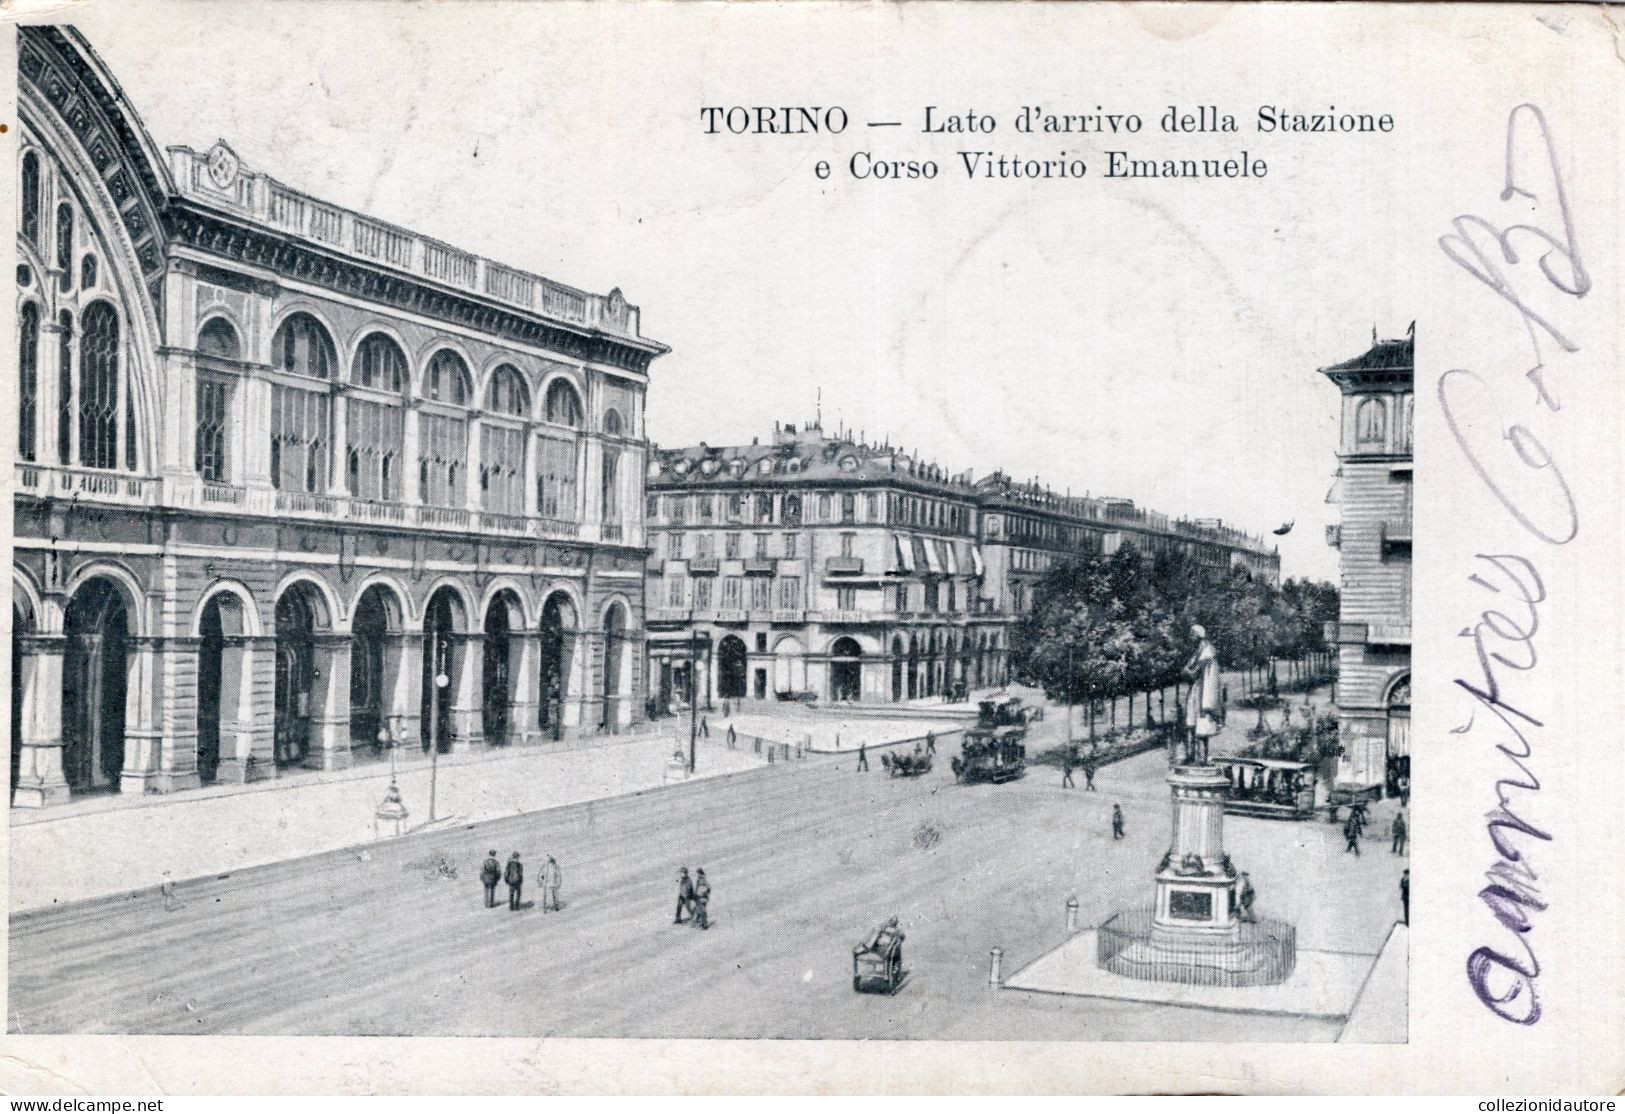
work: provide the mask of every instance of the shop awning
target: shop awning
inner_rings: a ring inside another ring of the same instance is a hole
[[[971,556],[974,575],[978,578],[985,578],[985,569],[979,547],[973,544],[969,547]]]
[[[922,546],[926,571],[934,575],[943,575],[942,565],[936,548],[936,544],[927,540]]]
[[[936,542],[943,566],[949,576],[956,576],[959,572],[959,567],[956,550],[954,543],[940,540]]]
[[[897,556],[897,567],[899,571],[906,573],[912,573],[915,567],[911,547],[903,536],[897,535],[894,539]]]

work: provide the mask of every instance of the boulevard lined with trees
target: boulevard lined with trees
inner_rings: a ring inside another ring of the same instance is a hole
[[[1143,702],[1142,721],[1152,722],[1152,698],[1157,696],[1156,721],[1170,719],[1163,692],[1174,688],[1176,714],[1184,666],[1194,646],[1189,628],[1203,625],[1225,671],[1241,672],[1246,691],[1308,688],[1332,676],[1334,659],[1324,639],[1325,624],[1338,616],[1339,594],[1335,585],[1291,578],[1277,588],[1239,568],[1212,569],[1182,555],[1149,555],[1127,545],[1111,555],[1081,555],[1049,570],[1034,588],[1035,606],[1012,631],[1011,648],[1017,676],[1042,688],[1050,699],[1088,707],[1090,736],[1094,736],[1096,705],[1109,701],[1114,721],[1117,700],[1128,698],[1128,723],[1134,725],[1136,704]],[[1285,680],[1278,676],[1277,661],[1286,666]]]

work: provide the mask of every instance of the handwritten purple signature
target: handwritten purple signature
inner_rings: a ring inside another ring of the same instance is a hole
[[[1486,831],[1496,856],[1478,896],[1506,936],[1473,950],[1465,962],[1466,978],[1481,1003],[1500,1017],[1523,1026],[1538,1023],[1542,1013],[1538,984],[1541,968],[1533,943],[1534,916],[1548,908],[1528,850],[1554,837],[1522,815],[1542,786],[1534,768],[1534,734],[1546,725],[1514,691],[1519,676],[1531,680],[1539,659],[1536,640],[1547,590],[1535,560],[1524,553],[1478,553],[1469,583],[1497,598],[1461,633],[1471,641],[1477,670],[1453,682],[1475,702],[1467,721],[1452,732],[1468,736],[1480,712],[1488,712],[1497,750],[1513,767],[1494,783],[1494,804],[1487,814]],[[1513,308],[1530,347],[1524,378],[1532,389],[1529,408],[1555,415],[1563,409],[1545,353],[1568,356],[1579,352],[1579,345],[1553,321],[1553,306],[1584,297],[1590,289],[1548,121],[1539,106],[1524,103],[1511,110],[1507,123],[1504,184],[1499,201],[1515,205],[1524,219],[1503,228],[1477,215],[1459,215],[1438,242],[1445,255]],[[1470,393],[1493,404],[1495,393],[1487,379],[1471,369],[1454,368],[1439,376],[1437,394],[1448,428],[1472,471],[1524,532],[1545,546],[1565,546],[1579,534],[1580,520],[1575,498],[1554,453],[1529,421],[1497,421],[1492,429],[1469,429],[1456,417]]]

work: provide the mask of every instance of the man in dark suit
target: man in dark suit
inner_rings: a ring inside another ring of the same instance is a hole
[[[1403,921],[1408,927],[1409,921],[1409,872],[1407,868],[1402,874],[1399,884],[1403,910]]]
[[[489,852],[481,870],[481,878],[485,892],[485,907],[490,908],[496,907],[496,886],[502,878],[502,868],[497,858],[497,853],[494,849]]]
[[[696,872],[693,888],[693,900],[694,916],[693,921],[699,928],[708,930],[709,925],[707,909],[711,888],[704,871],[701,867]]]
[[[694,899],[694,886],[689,877],[687,868],[683,866],[680,870],[678,881],[679,885],[678,900],[673,924],[683,924],[683,915],[685,911],[691,910]]]
[[[521,903],[521,894],[523,879],[523,867],[520,861],[520,853],[516,851],[512,853],[507,865],[504,877],[509,890],[509,907],[511,911],[519,911]]]
[[[1114,803],[1112,813],[1112,828],[1114,841],[1122,839],[1125,835],[1124,826],[1124,817],[1119,804]]]
[[[1074,751],[1069,747],[1064,753],[1062,759],[1063,777],[1061,787],[1075,787],[1073,779],[1074,761]]]

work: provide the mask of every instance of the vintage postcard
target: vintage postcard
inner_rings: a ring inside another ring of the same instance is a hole
[[[2,1090],[9,1094],[712,1092],[1616,1092],[1625,1085],[1621,769],[1620,31],[1606,7],[1224,5],[131,3],[8,8],[1,121],[16,286],[0,329],[10,485],[10,791]]]

